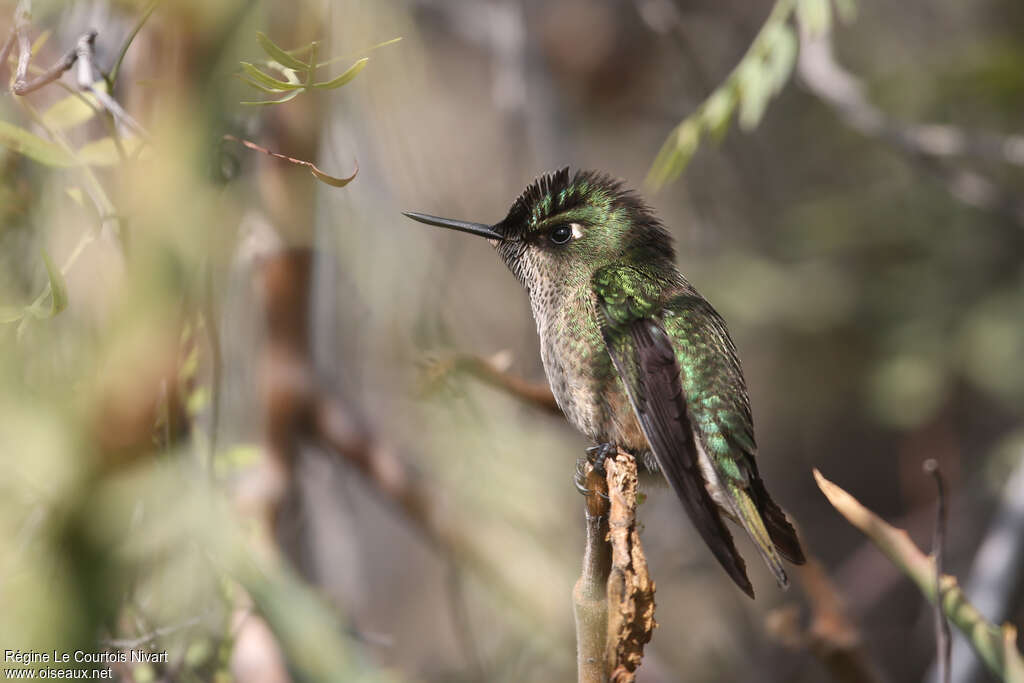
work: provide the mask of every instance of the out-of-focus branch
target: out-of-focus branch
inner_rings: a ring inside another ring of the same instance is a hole
[[[1024,577],[1024,456],[1022,456],[1006,483],[997,512],[975,556],[965,584],[965,592],[970,595],[977,609],[992,621],[997,623],[1009,617],[1011,602]],[[971,655],[967,641],[959,639],[953,643],[951,677],[952,683],[970,683],[978,678],[979,660]],[[925,680],[935,680],[934,675]]]
[[[32,9],[31,0],[19,0],[15,13],[13,30],[9,39],[0,52],[3,56],[0,65],[5,61],[14,42],[18,44],[18,59],[14,81],[11,87],[12,94],[23,96],[35,91],[54,81],[73,66],[78,58],[78,45],[70,50],[51,67],[33,79],[28,81],[28,71],[30,63],[32,47],[28,32]]]
[[[608,542],[608,524],[609,502],[607,481],[588,463],[583,471],[583,485],[580,490],[585,490],[585,504],[586,536],[581,576],[573,588],[573,600],[576,631],[578,682],[583,683],[602,683],[609,678],[608,658],[606,653],[608,641],[608,608],[607,591],[609,575],[611,570],[611,547]]]
[[[95,75],[99,71],[95,65],[95,40],[98,34],[94,29],[81,35],[74,46],[51,67],[30,80],[28,77],[32,48],[28,33],[31,16],[31,0],[21,0],[15,12],[14,30],[0,51],[3,56],[0,63],[4,62],[12,46],[16,41],[19,51],[17,68],[11,90],[14,95],[25,96],[55,81],[77,64],[76,80],[79,90],[92,94],[96,100],[115,120],[145,140],[149,140],[150,136],[143,126],[124,110],[118,102],[104,91],[94,86]]]
[[[431,361],[425,375],[424,384],[429,388],[442,382],[452,375],[458,373],[465,373],[526,403],[556,415],[562,414],[547,382],[532,382],[508,371],[502,353],[490,358],[485,358],[471,354],[455,353]]]
[[[1024,204],[1013,194],[977,171],[950,164],[953,159],[970,157],[1024,166],[1024,136],[1015,135],[1005,136],[972,134],[950,125],[922,124],[909,125],[893,122],[867,98],[858,79],[839,64],[834,58],[831,37],[826,31],[816,36],[801,28],[798,72],[802,80],[812,93],[835,110],[846,124],[864,135],[882,140],[940,178],[950,194],[960,201],[977,208],[1002,214],[1024,226]]]
[[[935,576],[934,580],[939,592],[937,599],[933,602],[936,636],[936,653],[940,683],[950,683],[951,637],[948,622],[942,610],[942,606],[944,594],[941,580],[944,572],[946,522],[947,518],[944,480],[936,460],[928,458],[923,465],[924,472],[932,475],[935,480],[937,492],[937,507],[933,549]]]
[[[796,577],[809,602],[812,620],[806,630],[801,626],[798,606],[792,605],[776,610],[770,615],[766,625],[769,633],[789,649],[796,651],[810,650],[837,683],[880,683],[884,678],[865,650],[860,630],[849,615],[845,601],[819,561],[810,555],[807,564],[795,567]]]
[[[643,656],[643,648],[651,639],[656,623],[654,617],[655,604],[654,599],[655,585],[649,574],[646,559],[640,541],[636,518],[637,470],[635,459],[630,455],[621,451],[605,461],[609,495],[609,539],[612,550],[612,564],[608,582],[608,653],[611,682],[632,683]]]
[[[903,530],[892,527],[863,506],[847,492],[825,478],[815,469],[814,475],[820,488],[833,506],[854,526],[867,535],[896,566],[915,582],[928,600],[934,602],[941,596],[941,606],[946,616],[968,639],[979,656],[991,671],[1011,683],[1024,683],[1024,659],[1016,645],[1016,628],[1006,623],[1001,629],[989,622],[966,597],[957,584],[955,577],[942,575],[941,589],[937,586],[934,560],[921,552]]]

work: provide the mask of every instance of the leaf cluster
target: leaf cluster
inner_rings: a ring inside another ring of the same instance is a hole
[[[250,62],[241,62],[242,73],[236,76],[245,83],[267,94],[280,96],[275,99],[243,101],[242,105],[257,106],[275,105],[290,101],[302,93],[311,90],[332,90],[342,87],[354,79],[367,65],[369,58],[364,56],[357,60],[341,74],[327,80],[316,81],[316,71],[339,61],[342,57],[333,58],[323,62],[317,62],[320,45],[317,40],[294,50],[286,50],[278,45],[262,32],[257,32],[257,40],[269,59],[262,61],[259,66]],[[368,51],[398,42],[400,37],[372,46]],[[277,72],[281,78],[271,75],[266,69]],[[306,55],[305,61],[299,58]]]
[[[724,138],[735,113],[741,130],[750,131],[757,127],[764,116],[769,102],[780,93],[792,74],[798,53],[798,29],[814,36],[830,31],[833,21],[833,4],[841,19],[851,20],[855,12],[854,0],[777,0],[769,16],[741,60],[723,82],[686,118],[675,127],[661,148],[648,173],[647,184],[657,190],[678,178],[686,168],[704,138],[709,136],[717,142]]]

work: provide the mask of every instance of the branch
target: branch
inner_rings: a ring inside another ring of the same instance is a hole
[[[935,572],[934,581],[939,588],[938,598],[934,602],[934,613],[936,636],[936,654],[938,662],[939,683],[950,683],[951,637],[948,622],[944,615],[941,607],[944,596],[944,590],[940,583],[944,572],[945,540],[947,513],[946,509],[944,480],[936,460],[928,459],[923,464],[924,471],[932,475],[935,480],[937,491],[937,506],[933,550]]]
[[[547,382],[532,382],[508,371],[500,353],[491,358],[485,358],[471,354],[455,353],[429,363],[424,381],[427,392],[455,373],[465,373],[530,405],[555,415],[563,415]]]
[[[55,81],[77,64],[76,80],[79,90],[92,94],[100,105],[118,122],[148,142],[151,137],[142,125],[137,122],[114,98],[94,86],[95,75],[99,71],[95,65],[95,40],[98,34],[94,29],[81,35],[74,46],[51,67],[29,81],[28,70],[30,65],[32,48],[28,33],[31,11],[31,0],[21,0],[15,12],[15,23],[13,31],[0,52],[0,65],[4,61],[14,42],[18,43],[19,53],[17,69],[11,91],[14,95],[25,96]]]
[[[884,678],[864,647],[862,634],[849,613],[846,602],[818,559],[809,554],[807,564],[795,567],[796,576],[807,599],[811,613],[811,622],[805,627],[800,622],[800,608],[795,604],[789,604],[772,611],[766,621],[767,630],[773,638],[794,652],[808,651],[818,660],[834,681],[841,683],[880,683]],[[777,680],[788,680],[789,676],[775,672]]]
[[[807,564],[796,568],[801,584],[813,609],[813,617],[808,633],[810,649],[836,681],[847,683],[875,683],[883,679],[864,647],[861,633],[847,612],[846,606],[838,590],[829,578],[821,564],[812,557]]]
[[[1024,457],[1022,457],[1007,480],[998,509],[976,554],[966,581],[965,592],[971,595],[978,610],[992,620],[998,622],[1008,618],[1011,608],[1011,601],[1024,575]],[[978,659],[969,655],[967,642],[959,638],[953,645],[951,676],[954,683],[968,683],[978,678]],[[930,676],[925,680],[934,680],[934,676]]]
[[[848,493],[814,470],[814,475],[820,488],[829,501],[850,523],[861,531],[905,574],[916,583],[924,596],[931,602],[936,602],[937,594],[941,594],[940,604],[945,615],[965,636],[989,669],[1009,683],[1024,683],[1024,659],[1016,646],[1016,629],[1007,623],[1000,628],[989,622],[967,599],[954,577],[942,575],[941,589],[937,590],[934,560],[921,552],[903,530],[892,527],[863,506]]]
[[[612,549],[612,565],[608,583],[608,654],[611,673],[610,680],[614,682],[634,683],[636,671],[642,661],[644,645],[651,640],[656,623],[654,619],[654,597],[655,585],[649,575],[646,559],[640,542],[636,519],[637,470],[635,459],[630,455],[621,451],[613,457],[609,456],[605,463],[610,501],[609,524],[609,538]]]
[[[858,79],[835,61],[829,32],[812,35],[802,27],[797,70],[803,82],[814,95],[830,106],[847,125],[864,135],[882,140],[940,178],[951,196],[973,207],[1001,214],[1024,226],[1024,202],[985,176],[973,170],[951,166],[947,161],[960,157],[973,157],[1020,166],[1024,165],[1024,136],[977,135],[947,125],[925,124],[910,125],[893,122],[867,98]]]
[[[654,618],[654,583],[650,578],[638,531],[635,513],[637,504],[637,472],[635,459],[627,453],[620,451],[605,460],[605,477],[600,476],[588,462],[578,476],[577,487],[585,494],[586,540],[581,575],[573,590],[574,613],[576,626],[578,677],[579,683],[602,683],[606,681],[634,683],[636,671],[641,664],[644,646],[650,641],[656,624]]]
[[[585,501],[586,537],[582,573],[573,590],[574,615],[576,628],[578,682],[583,683],[601,683],[609,678],[608,659],[606,653],[608,638],[608,609],[607,590],[612,561],[611,548],[608,542],[608,524],[609,502],[607,481],[587,462],[583,474]]]
[[[72,48],[51,67],[33,79],[28,81],[28,72],[31,56],[31,44],[28,34],[28,28],[31,15],[31,2],[27,0],[22,0],[16,9],[14,33],[9,41],[18,43],[19,54],[14,83],[11,87],[11,92],[16,95],[23,96],[35,91],[56,80],[74,65],[78,58],[78,47]],[[10,45],[5,45],[5,55],[10,49]]]

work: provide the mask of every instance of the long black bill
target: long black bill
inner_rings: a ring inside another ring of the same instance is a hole
[[[425,224],[464,232],[496,240],[504,240],[503,236],[488,225],[461,221],[452,219],[444,218],[413,212],[403,212],[404,215],[414,220]]]

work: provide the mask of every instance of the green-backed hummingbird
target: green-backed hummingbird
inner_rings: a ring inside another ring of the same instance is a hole
[[[638,196],[607,175],[564,168],[536,179],[516,200],[504,219],[490,226],[408,212],[404,215],[417,221],[486,237],[528,292],[541,343],[542,362],[557,404],[572,424],[596,443],[601,454],[620,447],[664,474],[712,552],[740,588],[754,597],[744,564],[723,521],[723,515],[745,528],[782,587],[788,584],[782,558],[799,565],[805,560],[797,535],[782,509],[773,502],[758,472],[751,411],[741,365],[724,320],[677,269],[671,237],[649,207]]]

